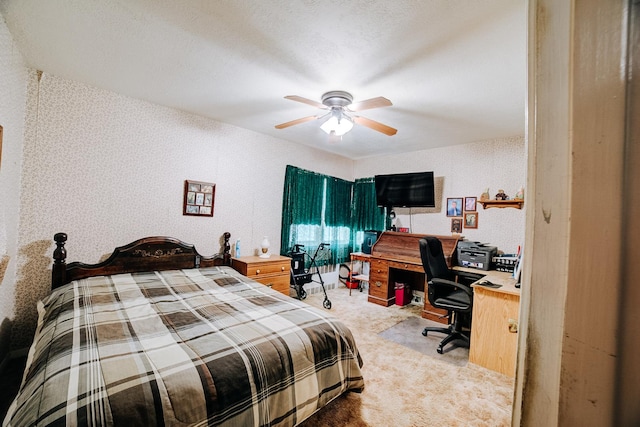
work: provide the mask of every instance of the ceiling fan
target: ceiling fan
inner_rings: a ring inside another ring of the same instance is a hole
[[[283,129],[291,126],[318,119],[329,118],[321,127],[326,133],[338,136],[343,135],[351,129],[355,123],[385,134],[391,136],[397,134],[397,129],[391,127],[370,119],[353,114],[360,111],[370,109],[389,106],[392,105],[391,101],[383,97],[378,97],[355,103],[351,94],[345,91],[329,91],[322,95],[321,103],[296,95],[285,96],[285,98],[310,105],[325,110],[330,110],[324,114],[305,117],[284,123],[275,126],[276,129]]]

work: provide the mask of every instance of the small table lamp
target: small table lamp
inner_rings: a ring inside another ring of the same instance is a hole
[[[265,235],[261,243],[260,249],[260,253],[259,257],[264,258],[269,258],[270,256],[269,250],[270,244],[269,240],[268,239]]]

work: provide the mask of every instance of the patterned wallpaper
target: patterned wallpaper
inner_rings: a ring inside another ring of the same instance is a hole
[[[68,233],[68,261],[98,262],[108,256],[113,248],[149,235],[168,235],[193,244],[205,255],[219,252],[221,234],[229,230],[234,240],[240,237],[244,255],[257,249],[264,235],[268,235],[275,253],[279,250],[280,217],[285,165],[289,164],[347,179],[383,173],[433,169],[442,183],[443,197],[479,195],[486,185],[493,191],[503,185],[511,194],[525,181],[524,143],[521,137],[481,142],[463,146],[354,162],[338,156],[280,140],[190,114],[122,96],[118,94],[46,74],[40,80],[33,69],[29,74],[20,206],[19,257],[15,296],[12,347],[21,348],[29,345],[36,322],[35,303],[49,292],[53,235],[60,231]],[[491,242],[507,249],[522,241],[524,230],[524,211],[494,210],[479,213],[479,229],[465,234],[468,238]],[[216,182],[215,217],[195,217],[181,215],[184,179]],[[398,225],[410,223],[414,231],[445,234],[449,229],[449,220],[444,213],[403,215],[400,211]]]
[[[154,235],[167,235],[194,244],[200,253],[207,255],[219,252],[221,235],[228,230],[234,240],[240,237],[244,255],[256,251],[263,236],[268,235],[275,253],[279,251],[282,193],[286,163],[344,178],[351,178],[352,161],[335,155],[272,138],[201,117],[156,105],[46,74],[38,81],[36,73],[31,71],[28,89],[27,124],[21,192],[20,259],[16,297],[16,315],[12,346],[24,347],[28,345],[35,326],[37,300],[49,292],[51,256],[54,248],[53,235],[57,232],[67,232],[68,261],[98,262],[110,254],[112,249],[142,237]],[[182,216],[183,185],[185,179],[216,183],[214,217]]]
[[[23,60],[9,33],[4,21],[0,18],[0,125],[3,129],[3,138],[0,169],[0,364],[9,352],[9,343],[14,314],[15,280],[18,252],[19,198],[20,174],[22,163],[22,151],[23,143],[27,72],[23,64]]]
[[[524,187],[526,183],[526,150],[524,136],[519,136],[487,141],[482,141],[453,147],[439,148],[416,152],[409,155],[399,155],[367,159],[355,162],[355,177],[361,177],[389,173],[424,171],[434,171],[440,199],[439,209],[413,208],[396,209],[398,227],[407,227],[416,233],[447,235],[451,234],[451,217],[446,217],[446,198],[479,197],[487,187],[492,198],[502,188],[512,199],[520,187]],[[519,246],[524,245],[525,225],[525,209],[497,208],[484,209],[478,204],[478,229],[463,228],[462,234],[468,240],[488,243],[507,253],[514,253]]]

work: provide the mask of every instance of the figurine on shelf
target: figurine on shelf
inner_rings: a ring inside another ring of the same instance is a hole
[[[515,196],[515,200],[524,200],[524,189],[525,188],[521,187],[520,188],[516,194]]]
[[[504,190],[500,189],[499,188],[498,192],[495,197],[495,200],[508,200],[509,198],[504,192]]]
[[[489,200],[490,198],[489,192],[489,188],[486,188],[484,192],[481,194],[480,199],[481,200]]]

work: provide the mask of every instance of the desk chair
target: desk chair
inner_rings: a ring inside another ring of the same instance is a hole
[[[420,251],[423,267],[427,276],[428,286],[427,292],[429,301],[433,307],[448,310],[449,327],[426,327],[421,334],[426,337],[429,332],[440,332],[448,335],[440,342],[437,352],[442,355],[444,346],[454,340],[462,341],[467,348],[470,343],[471,314],[473,302],[473,292],[470,287],[455,281],[455,273],[449,269],[446,263],[440,240],[435,237],[428,236],[419,240]]]

